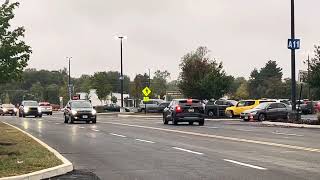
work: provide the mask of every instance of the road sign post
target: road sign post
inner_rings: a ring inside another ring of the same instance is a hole
[[[142,90],[142,94],[143,92],[144,97],[143,101],[146,102],[148,102],[150,101],[149,96],[151,93],[152,92],[148,86],[146,87]],[[147,107],[146,103],[145,104],[145,115],[147,112]]]

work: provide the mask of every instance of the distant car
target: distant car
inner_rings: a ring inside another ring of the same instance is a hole
[[[18,111],[17,107],[16,109],[14,105],[10,104],[3,104],[1,105],[0,106],[0,115],[4,116],[5,115],[9,115],[14,116],[12,115],[16,116]]]
[[[42,112],[37,101],[22,101],[22,102],[19,108],[19,117],[23,117],[30,116],[40,117],[41,119],[42,115]]]
[[[53,109],[50,103],[46,102],[40,102],[39,105],[41,109],[42,113],[42,114],[51,115],[52,115],[52,113]]]
[[[318,102],[317,101],[301,100],[302,101],[297,101],[297,105],[296,106],[299,111],[303,114],[311,114],[317,110],[317,106]]]
[[[225,112],[226,108],[234,106],[236,106],[238,102],[234,100],[229,100],[222,99],[218,100],[211,100],[206,103],[205,108],[205,114],[212,118],[213,117],[223,117],[225,116]]]
[[[120,112],[120,108],[121,108],[119,105],[115,104],[109,104],[104,106],[104,110],[112,112]],[[130,109],[125,107],[125,111],[128,112],[130,112]]]
[[[248,121],[251,119],[262,121],[268,120],[279,119],[288,119],[290,115],[291,109],[292,108],[283,103],[273,102],[265,102],[267,103],[262,103],[260,104],[256,107],[252,109],[248,110],[245,111],[241,113],[240,118],[246,120],[244,121]]]
[[[95,124],[97,119],[96,110],[95,110],[90,102],[91,101],[83,100],[70,100],[67,104],[64,110],[64,123],[69,123],[67,122],[74,123],[74,121],[86,121],[84,122],[89,123],[91,122]]]
[[[241,100],[243,101],[239,101],[236,106],[228,107],[225,112],[227,117],[231,117],[230,118],[237,116],[241,116],[239,115],[246,110],[249,110],[254,108],[260,104],[266,102],[275,102],[275,100]]]
[[[164,102],[163,100],[159,99],[151,99],[147,102],[142,101],[139,105],[138,111],[141,112],[158,112],[159,110],[159,108],[160,104]]]
[[[193,99],[176,99],[172,100],[168,107],[164,109],[163,116],[163,122],[164,124],[168,124],[170,120],[175,125],[176,125],[180,122],[188,122],[191,126],[194,122],[198,122],[200,126],[204,126],[204,117],[205,119],[204,109],[202,104],[199,100]]]

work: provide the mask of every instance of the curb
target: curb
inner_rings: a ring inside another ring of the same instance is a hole
[[[288,123],[274,122],[264,122],[266,121],[262,122],[262,124],[269,125],[281,126],[288,127],[303,128],[318,129],[320,129],[320,125],[315,125],[299,124]]]
[[[51,152],[63,162],[63,164],[58,166],[42,170],[26,174],[22,175],[8,177],[0,178],[0,180],[33,180],[46,179],[65,174],[69,172],[73,171],[73,167],[72,163],[60,154],[60,153],[37,138],[19,128],[7,123],[3,122],[3,123],[12,127],[22,132],[30,137],[46,148]]]

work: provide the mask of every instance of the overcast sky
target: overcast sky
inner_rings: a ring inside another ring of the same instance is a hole
[[[276,60],[283,69],[285,78],[290,76],[290,52],[287,48],[287,40],[290,36],[290,0],[278,0],[20,0],[21,6],[16,11],[16,18],[13,24],[26,27],[26,41],[32,46],[33,52],[28,68],[56,70],[67,66],[66,56],[72,56],[72,76],[79,76],[83,74],[92,74],[97,71],[120,70],[120,42],[113,37],[121,33],[129,37],[124,43],[124,73],[133,78],[135,74],[147,72],[149,67],[151,71],[159,70],[168,70],[172,75],[171,79],[176,79],[180,71],[179,64],[182,56],[200,46],[207,46],[211,51],[211,56],[223,62],[226,72],[231,75],[248,77],[253,68],[261,68],[269,59]],[[297,37],[302,39],[302,49],[297,52],[297,69],[305,69],[302,62],[307,56],[305,52],[312,50],[314,45],[320,43],[320,10],[320,0],[296,0],[296,27]]]

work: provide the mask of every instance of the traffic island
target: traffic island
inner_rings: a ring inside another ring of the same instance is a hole
[[[56,151],[41,141],[27,133],[18,128],[14,127],[11,125],[0,122],[0,180],[9,179],[15,180],[16,179],[42,179],[49,178],[63,174],[64,174],[73,170],[72,164]]]

